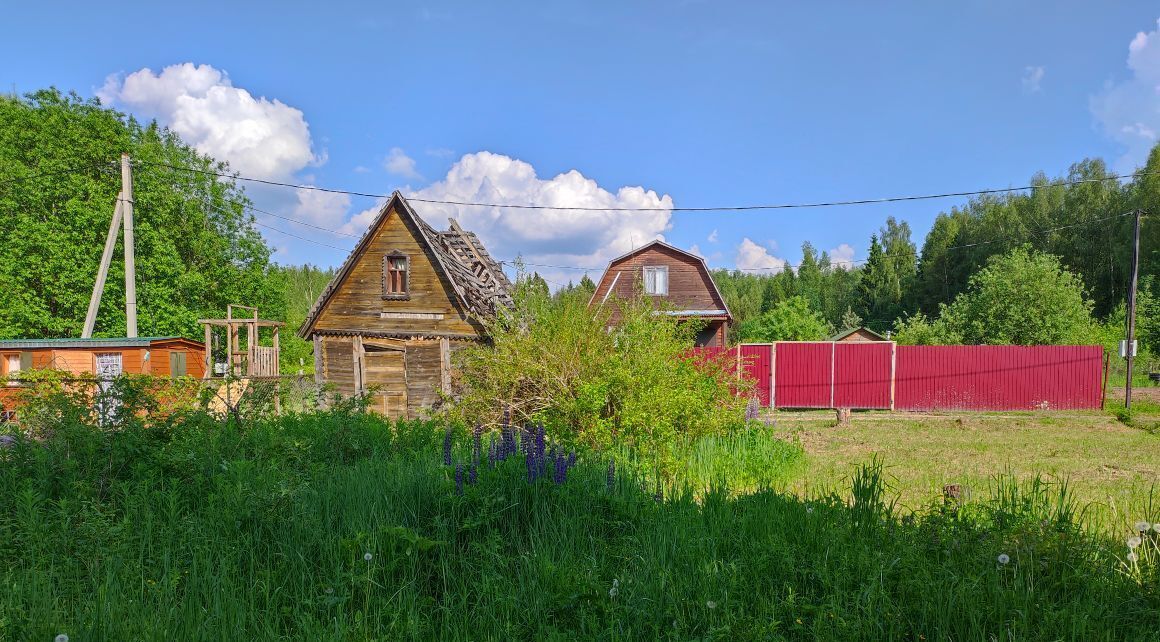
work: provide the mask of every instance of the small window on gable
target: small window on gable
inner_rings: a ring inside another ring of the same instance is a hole
[[[384,257],[383,272],[383,299],[404,299],[409,297],[409,257],[400,253],[393,253]]]
[[[643,268],[644,288],[646,294],[662,296],[668,294],[668,266],[647,266]]]

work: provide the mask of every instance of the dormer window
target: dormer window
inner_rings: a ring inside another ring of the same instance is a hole
[[[409,259],[406,255],[399,253],[392,253],[384,257],[383,270],[383,299],[405,299],[409,297]]]
[[[664,296],[668,294],[668,266],[645,266],[643,270],[644,289],[646,294],[660,296]]]

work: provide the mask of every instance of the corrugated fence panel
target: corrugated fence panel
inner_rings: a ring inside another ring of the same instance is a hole
[[[841,408],[866,409],[890,409],[893,342],[835,343],[834,398],[833,406]]]
[[[831,408],[832,370],[835,344],[827,342],[777,342],[775,348],[774,402],[778,408]]]
[[[748,379],[754,382],[754,390],[758,396],[760,403],[763,407],[768,407],[770,403],[773,346],[769,344],[741,344],[740,349],[740,356],[744,365],[743,375]]]
[[[895,409],[916,410],[954,409],[987,410],[1049,409],[1090,409],[1099,408],[1101,397],[1102,346],[898,346],[897,358]]]

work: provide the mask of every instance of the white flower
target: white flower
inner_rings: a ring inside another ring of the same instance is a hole
[[[813,508],[812,506],[808,506],[806,509],[807,513],[812,513],[814,509]]]
[[[1138,533],[1144,533],[1150,530],[1150,524],[1145,521],[1138,521],[1135,525],[1135,531]]]
[[[69,642],[69,635],[62,633],[54,637],[54,642]]]
[[[334,589],[330,587],[326,587],[324,591],[327,595],[333,594],[334,590]]]
[[[1138,561],[1138,555],[1134,552],[1129,552],[1127,556],[1127,560],[1130,562],[1135,563]]]
[[[1153,526],[1154,530],[1158,533],[1160,533],[1160,522],[1156,522]]]
[[[609,594],[610,598],[616,598],[619,592],[617,587],[613,586],[609,591]]]
[[[364,554],[363,559],[368,562],[369,562],[373,559],[373,555],[369,552],[368,552]]]
[[[1138,536],[1134,536],[1127,540],[1127,545],[1130,549],[1134,549],[1140,546],[1142,542],[1142,538]]]
[[[714,609],[717,607],[717,603],[714,601],[708,601],[707,600],[706,605],[709,609]]]
[[[1005,565],[1010,562],[1010,557],[1005,553],[1001,553],[1003,554],[998,555],[997,560],[999,564]]]

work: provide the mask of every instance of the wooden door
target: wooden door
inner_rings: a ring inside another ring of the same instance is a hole
[[[362,382],[365,390],[370,396],[370,409],[390,418],[407,417],[406,355],[405,350],[393,349],[385,349],[377,346],[365,345],[361,361],[362,367]]]

